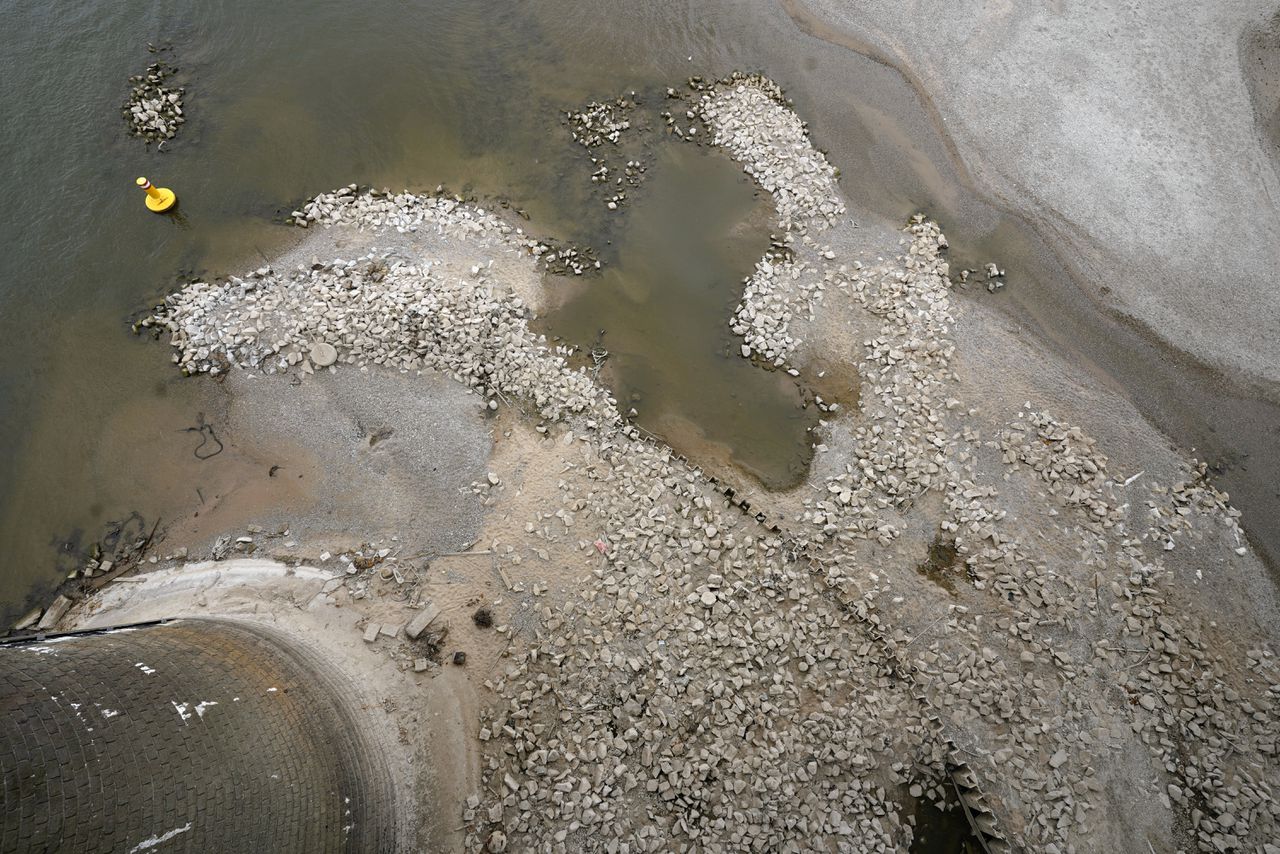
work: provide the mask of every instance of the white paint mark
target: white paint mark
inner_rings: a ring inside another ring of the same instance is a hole
[[[202,701],[196,704],[195,709],[198,716],[202,719],[206,709],[219,704],[215,701]]]
[[[270,687],[266,690],[269,692],[276,692],[279,690],[275,687]]]
[[[102,715],[106,718],[110,718],[118,715],[120,713],[118,711],[110,709],[102,709]]]
[[[156,672],[154,668],[150,668],[142,662],[137,662],[134,666],[140,669],[144,673],[148,675],[154,674]]]
[[[171,700],[171,704],[175,709],[184,723],[192,716],[187,710],[189,708],[189,704],[185,703],[178,703]]]
[[[24,648],[39,655],[56,654],[56,650],[48,646],[31,646]]]
[[[189,831],[192,827],[192,823],[188,822],[186,825],[173,829],[157,836],[150,837],[142,841],[129,850],[128,854],[136,854],[141,851],[153,848],[173,838],[182,833]]]

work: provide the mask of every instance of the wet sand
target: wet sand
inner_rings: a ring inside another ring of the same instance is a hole
[[[1239,45],[1241,70],[1248,85],[1259,129],[1270,147],[1272,158],[1280,158],[1280,13],[1266,21],[1245,29],[1241,36]]]
[[[1116,247],[1089,241],[1078,233],[1090,219],[1075,227],[1059,214],[1040,215],[1038,193],[1027,188],[1005,194],[983,174],[975,177],[967,163],[995,156],[978,144],[957,137],[935,102],[947,89],[918,71],[919,57],[892,39],[879,39],[866,23],[846,18],[836,4],[786,0],[780,4],[807,36],[871,58],[895,70],[914,94],[920,115],[913,144],[945,152],[945,168],[917,173],[930,183],[935,202],[927,210],[940,219],[953,243],[953,266],[976,268],[993,259],[1010,272],[1010,286],[994,296],[978,290],[967,295],[994,307],[1016,322],[1030,339],[1048,343],[1055,353],[1091,372],[1095,379],[1121,391],[1183,450],[1210,464],[1217,482],[1243,510],[1246,530],[1280,585],[1280,453],[1280,385],[1258,377],[1268,371],[1265,339],[1280,340],[1280,314],[1263,293],[1258,306],[1237,307],[1231,323],[1246,335],[1229,371],[1205,362],[1205,352],[1152,318],[1125,315],[1134,310],[1118,303],[1117,282],[1148,275],[1134,270],[1136,262],[1114,254]],[[1262,26],[1243,35],[1241,59],[1255,58],[1264,69],[1248,77],[1264,120],[1268,94],[1268,30]],[[833,141],[833,160],[843,167],[848,148]],[[1249,243],[1242,253],[1267,252],[1272,243]],[[1219,302],[1216,297],[1200,296],[1199,303],[1208,311]],[[1107,189],[1080,189],[1082,195],[1106,198]],[[1193,272],[1180,268],[1173,278],[1196,281]],[[855,188],[851,198],[857,204],[856,175],[844,170]],[[1258,363],[1242,372],[1243,357]],[[829,98],[816,109],[832,110]],[[821,112],[812,123],[822,127]],[[921,136],[937,139],[932,147]]]

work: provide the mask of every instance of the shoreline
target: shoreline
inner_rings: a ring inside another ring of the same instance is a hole
[[[743,346],[802,373],[815,358],[859,366],[858,406],[828,410],[807,482],[789,492],[740,495],[622,421],[608,391],[565,364],[566,353],[533,339],[525,318],[541,304],[543,286],[525,237],[474,207],[411,195],[322,194],[309,209],[318,230],[274,266],[174,293],[154,321],[170,330],[185,368],[233,376],[232,396],[260,383],[288,414],[296,396],[354,379],[352,393],[383,383],[378,407],[431,383],[442,403],[431,436],[469,424],[466,445],[480,450],[429,512],[456,514],[467,530],[457,548],[394,537],[398,522],[353,532],[354,509],[371,521],[414,488],[388,495],[337,479],[320,528],[250,533],[223,532],[222,555],[258,546],[291,563],[340,561],[331,594],[346,607],[375,614],[402,592],[458,631],[481,601],[497,613],[496,637],[467,630],[468,660],[463,672],[477,699],[463,727],[474,792],[457,790],[468,850],[584,845],[603,829],[649,851],[671,838],[781,849],[821,835],[836,844],[854,834],[887,850],[912,839],[913,802],[937,799],[963,775],[966,805],[989,816],[993,834],[1039,851],[1071,844],[1134,851],[1143,839],[1204,845],[1242,823],[1215,791],[1225,784],[1251,791],[1246,827],[1261,840],[1277,826],[1276,802],[1249,777],[1251,767],[1275,768],[1274,746],[1244,708],[1271,708],[1261,676],[1276,673],[1276,602],[1224,496],[1123,399],[1031,341],[985,303],[957,300],[940,228],[919,216],[889,244],[832,216],[844,203],[825,162],[769,81],[742,75],[694,92],[704,125],[788,210],[787,261],[768,265],[735,314],[761,332]],[[419,444],[399,432],[414,414],[352,430],[320,409],[278,423],[336,459],[359,448],[356,470],[377,459],[390,472]],[[1158,735],[1172,727],[1188,735],[1174,757]],[[366,540],[329,551],[339,529]],[[190,548],[168,560],[180,574]],[[333,258],[302,260],[317,245]],[[753,796],[759,782],[781,797]],[[1192,801],[1203,816],[1185,825]],[[816,808],[838,802],[836,818]]]

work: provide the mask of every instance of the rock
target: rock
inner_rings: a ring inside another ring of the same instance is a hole
[[[35,625],[39,620],[42,614],[42,608],[36,607],[28,612],[14,624],[13,631],[21,631],[29,628]]]
[[[334,346],[325,342],[318,342],[312,346],[309,352],[309,358],[314,365],[321,368],[333,365],[337,360],[337,351]]]
[[[36,625],[37,630],[46,630],[55,628],[58,623],[71,607],[73,601],[61,594],[54,599]]]
[[[415,614],[406,627],[405,632],[410,639],[417,640],[426,630],[435,619],[439,616],[440,610],[435,604],[429,602]]]
[[[381,628],[378,623],[369,622],[367,625],[363,635],[363,638],[366,643],[373,643],[378,638]]]

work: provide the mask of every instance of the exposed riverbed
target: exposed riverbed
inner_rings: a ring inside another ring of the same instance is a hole
[[[1276,506],[1266,449],[1275,441],[1271,404],[1226,391],[1197,367],[1164,366],[1164,352],[1113,323],[1100,335],[1092,307],[1068,295],[1072,286],[1040,243],[971,195],[924,103],[893,70],[840,46],[804,34],[774,5],[701,4],[695,12],[675,7],[541,2],[497,15],[467,2],[409,9],[399,4],[312,4],[306,13],[234,2],[146,11],[137,6],[90,5],[68,15],[28,1],[0,10],[8,39],[0,100],[8,117],[0,143],[23,203],[0,211],[7,247],[0,261],[0,439],[9,450],[0,463],[0,539],[6,546],[5,606],[11,616],[35,585],[47,588],[103,536],[128,536],[132,525],[198,510],[208,489],[235,477],[226,469],[236,445],[214,461],[195,459],[199,418],[217,412],[217,390],[181,381],[160,349],[124,335],[130,317],[162,295],[180,270],[233,271],[273,254],[294,235],[270,223],[292,201],[354,179],[381,186],[432,188],[438,183],[513,200],[542,234],[591,244],[614,238],[620,252],[608,276],[635,276],[601,207],[589,195],[580,151],[568,140],[559,111],[636,88],[653,89],[695,73],[718,75],[737,67],[766,67],[788,90],[839,168],[857,220],[876,214],[891,222],[926,209],[943,221],[960,257],[1004,263],[1015,283],[1004,296],[1037,331],[1098,366],[1183,444],[1228,465],[1221,478],[1244,508],[1246,527],[1274,554]],[[648,367],[631,375],[679,381],[636,407],[644,423],[692,425],[685,435],[730,447],[729,456],[771,479],[804,456],[783,428],[755,438],[733,434],[733,423],[708,420],[695,373]],[[173,40],[180,84],[188,85],[188,122],[176,142],[159,156],[125,135],[118,111],[127,96],[127,79],[152,61],[145,41]],[[131,179],[145,173],[180,192],[183,220],[176,224],[147,216]],[[714,280],[734,288],[741,266],[726,262]],[[779,402],[788,394],[786,374],[758,372],[781,386]],[[621,355],[610,368],[626,383]]]
[[[403,673],[412,671],[467,709],[449,746],[469,756],[465,778],[430,796],[431,813],[462,818],[437,829],[446,850],[581,849],[625,840],[630,850],[668,850],[673,839],[713,850],[844,848],[886,851],[939,842],[912,827],[922,798],[943,806],[953,790],[988,837],[1032,850],[1222,847],[1274,837],[1274,598],[1223,494],[1122,397],[1018,330],[985,300],[963,300],[942,230],[926,217],[858,225],[833,169],[773,81],[753,74],[668,89],[673,135],[711,142],[770,194],[781,237],[761,246],[745,288],[706,283],[716,298],[696,294],[698,243],[713,260],[732,218],[737,175],[720,170],[690,145],[656,155],[644,191],[609,187],[607,212],[627,208],[645,259],[636,278],[584,277],[557,309],[540,266],[571,258],[528,231],[519,213],[444,192],[365,192],[350,184],[296,205],[293,249],[227,278],[202,278],[171,294],[142,327],[165,331],[191,386],[228,397],[226,410],[182,430],[199,462],[247,463],[245,478],[163,531],[147,564],[268,550],[282,560],[334,567],[314,599],[360,613],[353,627]],[[798,488],[743,495],[628,423],[629,409],[575,347],[550,345],[528,326],[595,295],[623,308],[664,285],[669,301],[713,308],[662,321],[615,353],[645,355],[672,326],[688,333],[664,342],[694,368],[705,359],[697,315],[722,313],[740,341],[737,358],[754,378],[832,373],[857,404],[835,409],[815,397],[821,442]],[[467,678],[440,679],[446,641]],[[509,638],[483,643],[465,624]],[[224,513],[248,513],[244,536]],[[676,265],[653,263],[670,243]],[[72,619],[105,605],[90,597]]]

